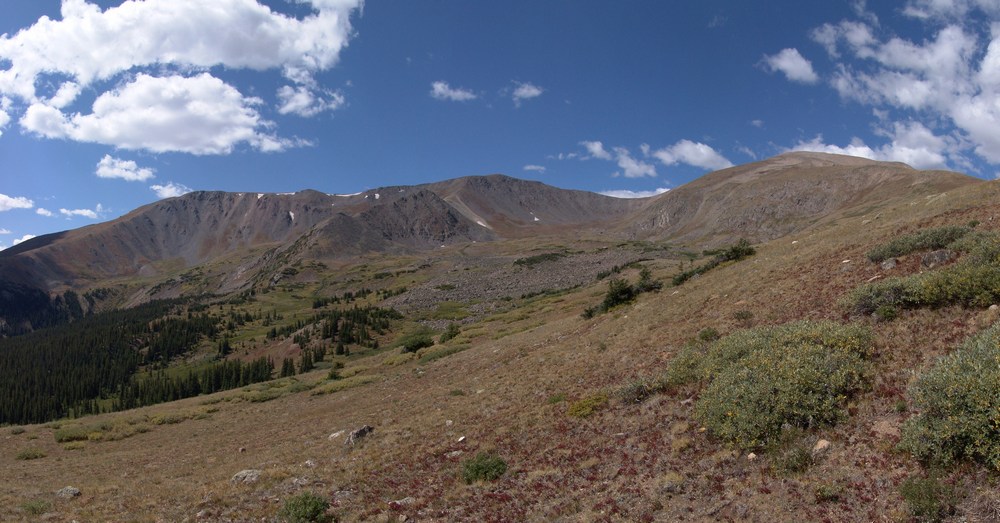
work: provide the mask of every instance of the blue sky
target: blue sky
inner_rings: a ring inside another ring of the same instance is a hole
[[[580,0],[476,1],[240,0],[6,0],[0,28],[0,249],[38,235],[113,219],[141,205],[191,190],[287,192],[310,188],[330,193],[352,193],[385,185],[416,184],[469,175],[500,173],[537,180],[560,187],[635,196],[677,187],[709,171],[798,149],[835,152],[908,163],[919,168],[948,168],[992,179],[1000,168],[1000,6],[996,0],[914,0],[899,2],[594,1]]]

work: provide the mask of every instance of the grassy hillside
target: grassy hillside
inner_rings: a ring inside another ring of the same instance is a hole
[[[891,315],[860,314],[849,302],[856,289],[895,277],[943,271],[969,261],[967,251],[933,269],[922,265],[923,250],[896,255],[893,268],[870,260],[867,253],[911,232],[978,222],[970,234],[1000,233],[1000,188],[991,182],[835,216],[811,229],[755,246],[754,256],[727,262],[673,287],[672,278],[712,259],[675,246],[530,240],[445,249],[435,258],[374,258],[347,269],[298,271],[253,300],[231,306],[238,312],[277,311],[284,326],[312,315],[316,298],[361,288],[409,290],[395,297],[366,296],[363,303],[392,305],[406,316],[373,348],[326,356],[313,371],[269,382],[131,411],[0,429],[5,444],[0,456],[0,520],[248,521],[288,516],[314,500],[337,520],[540,521],[804,520],[808,521],[937,520],[951,517],[988,522],[1000,505],[995,448],[1000,435],[988,425],[998,404],[988,379],[967,404],[982,406],[987,428],[968,437],[952,426],[956,439],[937,442],[930,414],[955,407],[934,403],[935,385],[972,355],[948,367],[936,367],[939,358],[958,350],[989,355],[989,328],[1000,316],[984,302],[896,307]],[[247,323],[233,332],[234,358],[296,357],[319,338],[309,325],[268,341],[265,326]],[[644,267],[665,286],[585,319],[582,312],[605,301],[613,278],[636,284]],[[396,343],[422,326],[436,340],[452,322],[459,328],[450,339],[409,353]],[[353,445],[344,444],[350,432],[368,424],[375,430]],[[79,487],[81,494],[64,500],[54,493],[65,486]],[[575,267],[579,280],[561,279]]]

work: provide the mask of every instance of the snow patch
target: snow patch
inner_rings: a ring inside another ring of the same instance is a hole
[[[533,220],[534,222],[538,222],[541,220],[537,217],[534,217]]]
[[[375,193],[374,196],[376,200],[380,199],[380,195],[379,193]]]
[[[350,197],[357,196],[363,193],[359,192],[356,192],[358,193],[344,194],[329,194],[329,196],[340,197]]]
[[[482,221],[477,221],[476,223],[481,226],[484,227],[489,227]]]
[[[257,199],[261,199],[264,195],[264,193],[258,193],[257,195]]]
[[[290,211],[288,213],[291,220],[294,221],[295,217],[295,216],[294,212]]]

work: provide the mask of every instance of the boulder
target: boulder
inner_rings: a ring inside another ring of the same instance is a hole
[[[257,482],[260,478],[261,472],[260,470],[252,469],[247,469],[237,473],[231,478],[231,482],[235,484],[248,484]]]
[[[64,499],[70,499],[81,495],[81,491],[77,488],[70,486],[66,486],[55,493],[56,497]]]
[[[354,445],[374,431],[374,428],[368,425],[362,427],[351,432],[346,440],[345,444],[350,445]]]
[[[956,257],[956,252],[946,249],[941,249],[923,255],[921,259],[921,265],[926,268],[934,268],[947,263]]]

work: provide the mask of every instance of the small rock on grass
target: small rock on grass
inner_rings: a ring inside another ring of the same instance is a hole
[[[68,486],[58,490],[55,495],[60,498],[66,499],[70,499],[81,495],[81,491],[77,488],[70,486]]]
[[[252,469],[247,469],[237,473],[232,477],[231,482],[235,484],[248,484],[257,482],[260,478],[261,472],[260,470]]]

